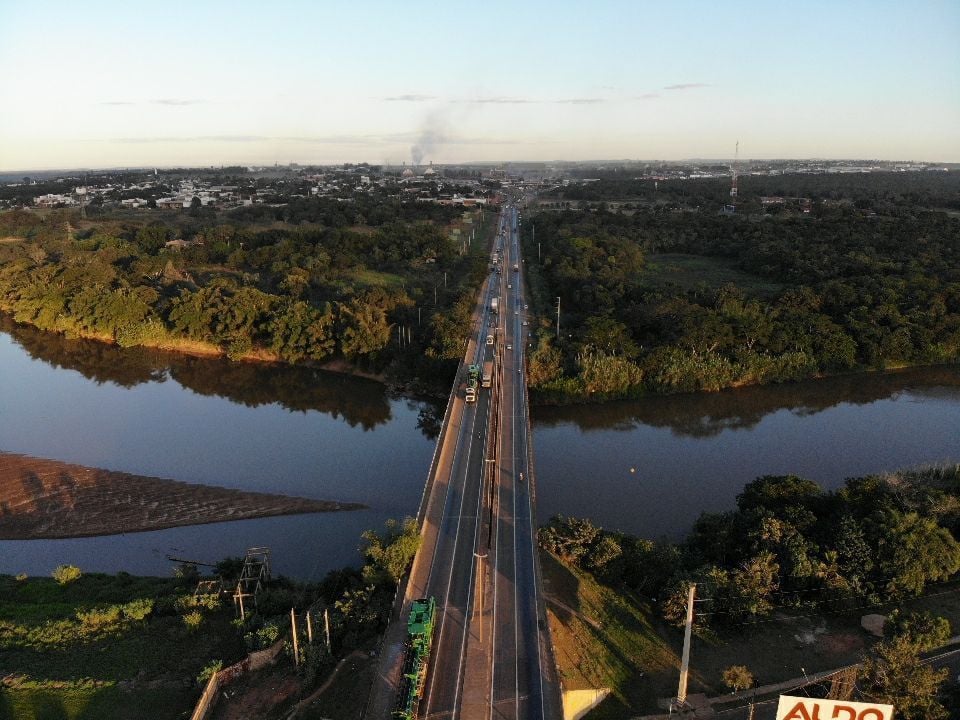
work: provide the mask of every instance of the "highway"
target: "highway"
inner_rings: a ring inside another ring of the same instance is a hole
[[[536,550],[535,491],[524,366],[528,329],[519,246],[518,210],[507,204],[501,212],[491,260],[501,269],[490,273],[479,295],[467,349],[450,398],[420,513],[423,542],[383,644],[380,671],[367,706],[367,717],[389,718],[396,692],[403,649],[403,627],[410,602],[419,597],[434,596],[438,609],[434,644],[423,697],[417,717],[425,719],[550,719],[562,717],[559,688],[540,588],[540,574]],[[481,388],[476,402],[465,403],[466,367],[494,360],[491,388]],[[490,311],[492,298],[498,298],[498,312]]]

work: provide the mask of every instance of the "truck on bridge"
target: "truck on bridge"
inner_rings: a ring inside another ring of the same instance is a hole
[[[499,298],[494,296],[491,300],[490,308],[491,312],[496,313],[498,312],[499,302]]]
[[[487,360],[483,363],[482,379],[481,383],[483,388],[488,388],[492,386],[493,364],[493,359]]]

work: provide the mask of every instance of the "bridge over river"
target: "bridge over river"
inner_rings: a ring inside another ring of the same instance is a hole
[[[417,717],[426,720],[501,720],[551,720],[562,717],[560,691],[543,601],[536,545],[535,486],[525,368],[529,328],[519,244],[519,214],[515,205],[504,206],[491,254],[493,270],[481,289],[465,354],[453,388],[420,510],[423,541],[386,633],[378,675],[369,700],[366,718],[389,718],[395,706],[403,658],[407,616],[413,600],[434,596],[437,609],[432,651]],[[480,387],[475,401],[465,401],[468,367],[493,361],[490,388]]]

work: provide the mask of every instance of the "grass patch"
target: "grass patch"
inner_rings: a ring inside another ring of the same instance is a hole
[[[115,720],[140,720],[145,717],[156,718],[180,718],[190,711],[196,699],[196,694],[192,689],[184,688],[126,690],[113,686],[112,687],[81,689],[0,689],[0,720],[100,720],[104,718]]]
[[[592,719],[621,718],[656,708],[656,697],[670,695],[670,677],[675,685],[679,664],[679,644],[664,638],[652,621],[652,611],[636,597],[630,597],[599,584],[589,575],[563,565],[549,553],[540,551],[548,613],[555,653],[564,687],[568,689],[611,688],[611,695],[588,716]]]
[[[232,607],[202,611],[202,623],[193,631],[184,624],[178,597],[192,595],[192,589],[171,578],[136,577],[121,573],[117,575],[87,574],[64,586],[49,578],[30,578],[22,580],[0,575],[0,718],[133,718],[149,707],[151,718],[178,718],[189,712],[200,692],[193,679],[212,658],[231,663],[246,653],[241,638],[232,624]]]
[[[372,287],[399,288],[403,287],[405,282],[404,278],[397,274],[377,271],[365,268],[361,268],[351,270],[345,274],[348,283],[363,287]]]
[[[639,283],[652,288],[679,287],[687,291],[705,288],[715,290],[729,283],[735,284],[747,294],[767,298],[774,297],[783,291],[784,285],[767,281],[737,269],[732,261],[726,259],[679,253],[661,253],[646,256],[646,266],[638,278]]]

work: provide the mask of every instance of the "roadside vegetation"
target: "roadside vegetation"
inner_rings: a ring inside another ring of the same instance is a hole
[[[284,651],[280,664],[283,676],[293,678],[296,694],[286,698],[288,704],[309,693],[341,659],[357,649],[373,647],[386,625],[399,576],[406,572],[419,543],[418,523],[409,519],[401,523],[390,521],[381,532],[369,531],[363,535],[364,567],[333,571],[320,583],[297,583],[284,578],[273,579],[258,596],[255,610],[239,621],[229,593],[197,592],[199,575],[194,565],[180,565],[174,578],[135,577],[122,572],[115,575],[88,574],[73,566],[59,566],[50,578],[0,576],[0,719],[37,720],[48,718],[119,720],[141,718],[146,707],[155,720],[188,716],[211,674],[242,659],[250,651],[264,649],[283,639]],[[298,627],[300,664],[295,672],[289,620],[291,607],[301,614],[310,608],[321,617],[325,609],[330,617],[331,652],[327,652],[317,626],[314,644],[308,644],[305,627]],[[243,562],[236,558],[222,561],[215,570],[228,592],[234,587]],[[356,704],[365,701],[366,695],[354,698]]]
[[[723,672],[741,665],[754,674],[757,685],[789,680],[800,675],[862,662],[858,683],[862,691],[894,703],[906,719],[947,717],[940,705],[948,703],[946,674],[921,663],[922,654],[946,644],[960,624],[960,466],[849,479],[840,491],[825,493],[814,483],[792,476],[762,477],[746,485],[733,512],[702,515],[687,539],[678,544],[655,542],[599,528],[584,519],[557,517],[539,531],[539,543],[552,560],[543,562],[549,601],[553,587],[561,590],[553,616],[559,626],[558,660],[574,686],[611,687],[614,692],[597,717],[613,717],[622,711],[650,709],[650,699],[673,693],[689,584],[696,583],[695,632],[698,638],[694,655],[692,685],[715,696],[729,688]],[[872,613],[887,615],[886,638],[877,643],[859,627],[860,617]],[[742,677],[742,670],[736,669],[726,679]]]
[[[40,211],[14,210],[0,213],[0,236],[23,240],[0,245],[0,307],[18,322],[76,337],[89,337],[127,347],[140,345],[244,359],[276,360],[291,363],[339,363],[371,373],[391,375],[413,384],[450,377],[465,341],[465,324],[485,268],[487,241],[493,230],[492,214],[412,203],[341,203],[333,199],[300,199],[279,207],[238,208],[232,211],[141,215],[131,219],[119,211],[83,219],[73,210]],[[476,239],[466,248],[466,237],[476,230]]]
[[[954,362],[960,359],[960,219],[945,211],[955,207],[958,182],[953,173],[879,174],[861,177],[810,176],[743,179],[737,214],[721,214],[727,183],[721,180],[663,181],[604,178],[590,184],[562,189],[522,224],[524,250],[532,292],[542,321],[530,359],[530,384],[541,402],[597,400],[661,393],[701,391],[871,369]],[[561,302],[560,335],[555,334],[555,298]],[[760,205],[765,195],[784,195],[783,203]]]

